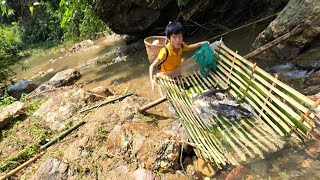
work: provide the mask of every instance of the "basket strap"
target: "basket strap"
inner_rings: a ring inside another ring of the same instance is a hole
[[[166,57],[164,61],[163,59],[162,63],[161,61],[157,67],[159,69],[160,69],[162,64],[166,61],[168,57],[168,53],[169,53],[167,48],[165,45],[164,47],[166,51]],[[184,46],[182,42],[181,45],[182,50]]]

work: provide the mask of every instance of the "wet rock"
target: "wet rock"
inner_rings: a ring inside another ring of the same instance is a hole
[[[50,158],[46,158],[45,160],[40,166],[37,171],[36,175],[34,179],[39,180],[50,180],[63,179],[67,179],[68,177],[68,165],[58,160],[59,159],[48,157]]]
[[[95,43],[91,40],[85,40],[81,42],[77,44],[76,44],[68,50],[70,51],[68,52],[72,53],[80,51],[88,47],[95,45]]]
[[[313,69],[318,70],[320,70],[320,44],[315,47],[310,49],[309,49],[302,54],[298,56],[293,60],[296,66],[302,69],[313,70]]]
[[[270,59],[282,60],[291,59],[295,57],[306,47],[311,44],[319,38],[320,34],[320,23],[319,19],[320,15],[320,1],[318,0],[300,1],[302,0],[290,0],[286,7],[279,14],[269,25],[256,39],[253,45],[256,48],[260,47],[265,44],[273,40],[290,31],[299,24],[303,31],[303,32],[272,48],[257,56],[256,59],[272,60]]]
[[[86,101],[87,97],[84,90],[82,89],[71,89],[65,92],[61,92],[57,95],[49,98],[33,115],[33,116],[41,119],[47,122],[52,130],[60,130],[64,128],[65,126],[64,124],[66,120],[73,116],[75,114],[76,114],[79,109],[84,106]]]
[[[57,73],[48,81],[42,84],[31,93],[30,92],[29,97],[33,97],[42,95],[44,93],[59,87],[64,86],[72,85],[74,82],[80,78],[80,72],[76,70],[72,69],[66,69],[68,70],[61,71]]]
[[[125,156],[128,161],[136,161],[140,167],[144,167],[147,169],[157,170],[162,169],[168,169],[178,164],[178,160],[179,152],[180,148],[178,143],[174,140],[172,136],[158,130],[152,126],[140,123],[130,123],[120,126],[118,125],[114,127],[109,136],[107,142],[107,148],[114,154],[121,154]]]
[[[20,80],[14,84],[10,86],[9,86],[7,90],[9,95],[17,99],[19,99],[22,94],[25,93],[27,94],[31,92],[37,88],[38,86],[31,80]]]
[[[0,129],[4,127],[9,124],[12,119],[17,116],[24,114],[26,109],[25,108],[25,104],[21,102],[17,101],[9,105],[2,108],[0,108]]]
[[[194,168],[195,166],[195,171],[199,171],[200,172],[204,175],[208,177],[213,177],[216,173],[219,170],[215,167],[214,167],[212,163],[207,163],[209,162],[204,161],[204,159],[200,158],[198,158],[193,161]]]
[[[228,180],[233,180],[238,178],[241,179],[240,177],[244,177],[242,176],[241,176],[246,169],[244,166],[238,166],[236,167],[227,175],[225,179]]]

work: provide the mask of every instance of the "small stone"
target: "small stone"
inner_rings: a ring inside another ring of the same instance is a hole
[[[195,170],[200,172],[204,175],[209,177],[213,177],[216,173],[216,169],[212,164],[205,161],[203,160],[205,159],[199,158],[194,162],[194,164]]]
[[[302,168],[309,168],[311,166],[312,162],[312,160],[310,159],[306,159],[305,161],[304,159],[301,165]]]
[[[47,73],[50,73],[54,71],[53,67],[52,69],[51,67],[48,71],[47,69]]]

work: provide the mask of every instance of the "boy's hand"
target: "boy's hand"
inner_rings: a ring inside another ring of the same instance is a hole
[[[154,92],[154,91],[156,84],[155,79],[154,81],[152,78],[151,83],[152,92]]]
[[[208,41],[203,41],[202,44],[203,45],[207,43],[209,46],[210,44],[210,42]]]

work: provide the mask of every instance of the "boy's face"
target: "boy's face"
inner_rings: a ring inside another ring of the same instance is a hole
[[[173,48],[177,48],[177,49],[181,47],[181,43],[183,42],[183,37],[182,33],[177,33],[179,34],[173,34],[171,35],[169,40]]]

